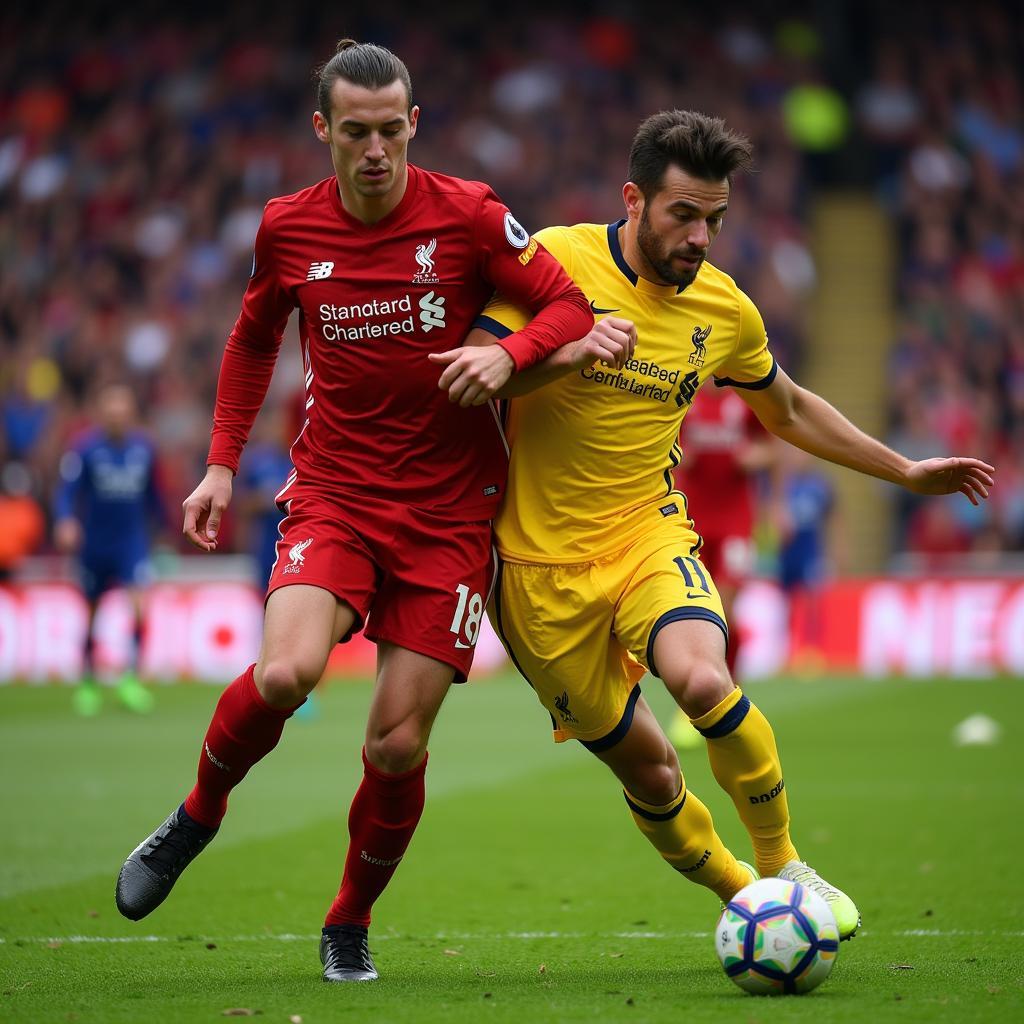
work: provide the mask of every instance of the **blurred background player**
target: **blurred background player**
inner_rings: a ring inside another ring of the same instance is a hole
[[[844,561],[834,486],[829,476],[807,453],[790,445],[780,444],[772,470],[770,507],[772,523],[778,539],[777,578],[786,595],[789,613],[790,667],[797,672],[812,673],[821,671],[824,663],[821,609],[816,598],[836,560]]]
[[[75,556],[88,609],[88,620],[84,638],[81,682],[74,693],[74,708],[85,717],[98,713],[103,700],[96,680],[100,667],[96,663],[94,626],[99,602],[107,591],[120,587],[129,589],[134,623],[132,652],[115,688],[119,699],[130,710],[144,714],[152,708],[153,697],[136,676],[142,641],[142,589],[150,579],[149,553],[152,528],[166,525],[158,484],[156,452],[149,438],[135,427],[138,410],[131,390],[123,384],[107,384],[96,394],[95,427],[87,431],[61,458],[61,479],[55,502],[54,542],[61,551]]]
[[[292,468],[284,433],[285,428],[281,412],[270,407],[256,420],[251,438],[243,453],[235,483],[234,509],[238,515],[237,545],[255,559],[258,586],[266,588],[275,559],[282,513],[275,499]],[[301,427],[301,421],[291,437],[296,435]]]
[[[702,35],[702,46],[681,65],[675,41],[688,29],[686,10],[668,7],[657,22],[626,6],[548,5],[531,13],[513,4],[471,18],[458,6],[432,8],[428,46],[414,4],[345,8],[345,25],[370,38],[386,10],[389,39],[428,78],[438,129],[417,138],[421,163],[464,178],[487,180],[526,224],[561,224],[608,219],[621,168],[606,155],[626,146],[645,109],[679,104],[726,115],[758,145],[758,173],[739,183],[731,202],[731,230],[717,242],[717,262],[746,288],[765,318],[779,361],[834,399],[856,383],[858,402],[893,448],[921,458],[940,450],[999,451],[1003,478],[985,517],[967,504],[928,503],[925,523],[911,494],[880,501],[840,491],[852,537],[875,537],[873,550],[858,549],[858,566],[873,574],[935,564],[944,571],[1018,568],[1024,558],[1024,473],[1011,474],[1024,457],[1024,241],[1018,183],[1024,166],[1024,95],[1018,6],[999,0],[974,18],[950,0],[898,9],[876,1],[787,7],[739,0]],[[7,241],[0,276],[0,417],[10,456],[30,468],[33,497],[50,507],[60,454],[96,380],[128,379],[154,432],[167,494],[187,494],[206,453],[214,380],[209,371],[234,320],[264,202],[317,180],[322,152],[298,130],[308,102],[306,78],[289,73],[323,40],[337,35],[338,13],[331,5],[275,7],[273,29],[246,22],[238,5],[208,5],[199,13],[108,4],[80,4],[68,18],[40,25],[26,4],[5,7],[20,57],[7,70],[0,163],[0,230]],[[809,125],[792,106],[809,78],[840,96],[838,167],[803,160]],[[836,305],[883,317],[850,344]],[[872,270],[867,279],[841,271],[854,256]],[[851,381],[842,356],[870,370]],[[605,111],[594,143],[593,109]],[[873,233],[845,230],[846,216]],[[209,43],[194,46],[198,24]]]
[[[3,525],[0,535],[0,586],[8,582],[23,559],[36,551],[46,534],[46,521],[42,509],[31,494],[31,479],[23,463],[0,460],[0,521]]]
[[[716,583],[730,631],[726,662],[733,679],[740,683],[735,667],[743,636],[734,615],[734,603],[740,588],[755,567],[756,555],[754,536],[757,496],[757,474],[770,466],[775,448],[747,404],[728,387],[703,388],[688,411],[680,441],[684,459],[674,474],[676,486],[685,494],[688,514],[697,523],[702,542],[700,557]],[[703,744],[703,739],[681,710],[676,712],[669,729],[669,737],[678,748],[695,748]],[[700,349],[696,347],[689,360],[701,360]]]

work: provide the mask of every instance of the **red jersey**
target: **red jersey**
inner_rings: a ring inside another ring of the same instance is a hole
[[[520,371],[588,332],[594,322],[587,300],[555,259],[536,245],[487,186],[409,166],[406,192],[394,211],[370,226],[345,211],[335,177],[267,204],[256,241],[253,272],[221,365],[209,461],[237,470],[239,456],[269,383],[287,318],[296,307],[305,373],[307,419],[290,451],[294,468],[277,499],[282,503],[297,495],[332,493],[371,494],[467,519],[491,519],[506,487],[507,453],[494,403],[462,409],[437,387],[441,369],[427,355],[459,347],[485,303],[496,289],[538,314],[527,327],[501,342]]]
[[[729,387],[706,387],[700,391],[687,414],[681,433],[682,464],[676,471],[676,485],[687,495],[687,506],[698,533],[712,538],[748,537],[753,530],[754,518],[753,484],[750,475],[739,463],[736,455],[750,442],[764,435],[756,418],[744,401]]]

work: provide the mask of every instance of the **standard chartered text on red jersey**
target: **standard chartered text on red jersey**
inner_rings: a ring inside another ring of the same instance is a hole
[[[411,334],[416,329],[411,312],[411,296],[407,293],[400,298],[389,300],[373,299],[365,303],[346,306],[323,303],[319,308],[324,339],[330,341],[355,341],[392,335]],[[381,320],[399,313],[411,314],[401,319]],[[352,321],[361,321],[348,326],[344,324]]]

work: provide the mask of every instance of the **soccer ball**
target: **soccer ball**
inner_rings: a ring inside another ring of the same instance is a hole
[[[812,990],[828,977],[837,957],[839,945],[838,931],[832,911],[821,896],[798,884],[776,878],[764,878],[742,888],[723,910],[718,922],[715,935],[717,953],[727,976],[748,993],[769,995],[803,993]]]

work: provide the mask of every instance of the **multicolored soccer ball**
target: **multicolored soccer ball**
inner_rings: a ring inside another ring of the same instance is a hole
[[[776,878],[766,878],[754,882],[742,889],[723,910],[716,929],[716,949],[726,975],[748,993],[769,995],[804,993],[814,989],[829,976],[838,954],[839,942],[838,930],[832,911],[821,896],[798,884]]]

